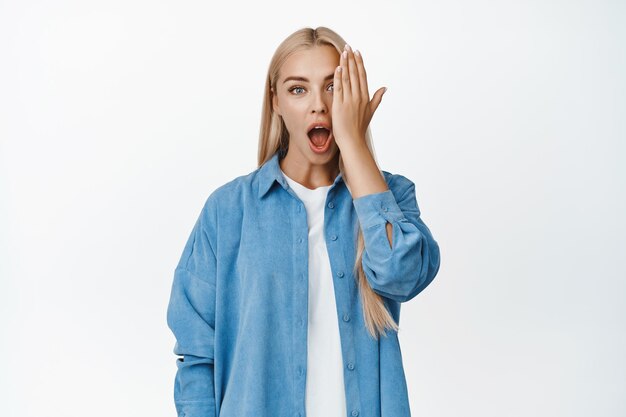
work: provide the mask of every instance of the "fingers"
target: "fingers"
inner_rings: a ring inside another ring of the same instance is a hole
[[[348,64],[347,63],[350,82],[351,91],[354,99],[358,101],[361,96],[361,85],[359,77],[359,73],[355,59],[355,56],[350,46],[346,44],[345,48],[346,48]],[[365,98],[369,100],[369,96]]]
[[[340,58],[340,66],[335,70],[334,90],[338,100],[347,101],[345,100],[364,101],[369,104],[369,118],[371,118],[378,107],[386,90],[385,86],[379,89],[375,93],[371,101],[369,99],[369,94],[367,82],[367,76],[364,65],[362,56],[358,50],[353,52],[350,46],[346,44]]]
[[[383,94],[386,92],[386,87],[382,87],[375,92],[370,105],[371,113],[373,115],[380,103],[382,99]]]
[[[350,75],[348,61],[348,51],[344,50],[341,56],[340,62],[341,68],[341,81],[343,92],[343,100],[349,99],[352,94],[350,79]]]
[[[343,74],[341,78],[343,86],[343,99],[347,99],[351,94],[355,100],[359,100],[362,98],[369,101],[369,93],[367,83],[367,75],[365,70],[362,56],[358,50],[354,51],[352,49],[348,44],[346,44],[340,59],[340,64]]]
[[[342,74],[342,67],[340,64],[335,70],[333,84],[333,101],[343,101],[343,88],[341,80]]]
[[[369,99],[369,94],[368,90],[366,72],[364,66],[362,57],[359,51],[357,49],[354,53],[356,65],[358,70],[358,75],[360,84],[360,88],[362,96]]]

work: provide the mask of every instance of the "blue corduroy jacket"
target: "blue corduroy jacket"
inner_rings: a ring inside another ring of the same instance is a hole
[[[174,400],[179,417],[305,417],[305,389],[307,356],[308,272],[308,228],[305,208],[280,171],[278,152],[260,167],[217,188],[207,198],[175,269],[166,320],[176,339],[177,371],[174,383]],[[346,417],[410,417],[407,388],[397,332],[389,331],[376,341],[366,330],[354,267],[358,227],[362,227],[365,244],[362,265],[372,289],[381,295],[392,317],[399,323],[400,303],[410,300],[427,287],[440,269],[440,248],[420,216],[413,182],[401,175],[382,171],[389,190],[353,199],[340,173],[329,190],[324,211],[324,235],[327,245],[336,299],[344,370]],[[393,226],[391,246],[386,233],[387,221]]]

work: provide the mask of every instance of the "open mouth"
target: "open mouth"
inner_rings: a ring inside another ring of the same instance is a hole
[[[326,144],[329,139],[331,132],[327,129],[323,127],[313,127],[308,133],[309,138],[314,145],[319,148],[323,148]]]

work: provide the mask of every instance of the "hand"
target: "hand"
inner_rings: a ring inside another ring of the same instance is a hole
[[[335,141],[338,147],[355,145],[365,145],[365,135],[370,122],[387,88],[383,87],[376,91],[370,102],[366,74],[362,57],[359,52],[354,53],[347,43],[340,59],[340,65],[336,68],[334,76],[334,83],[332,113],[332,128]]]

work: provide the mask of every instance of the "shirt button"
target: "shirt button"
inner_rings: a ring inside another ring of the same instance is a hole
[[[332,209],[333,209],[335,205],[334,204],[332,201],[328,203],[328,207]]]
[[[343,278],[344,276],[344,272],[342,271],[341,271],[336,274],[340,277],[338,278]]]
[[[385,206],[383,209],[384,212],[387,212],[388,210],[387,206],[386,208]]]
[[[346,323],[347,322],[350,320],[350,316],[348,314],[344,314],[343,319]]]
[[[359,411],[357,410],[353,410],[351,414],[354,417],[358,416],[359,415]]]
[[[298,240],[299,243],[302,243],[303,241],[302,237],[301,239],[300,237]]]
[[[353,363],[351,361],[347,366],[349,370],[353,370],[355,367]]]
[[[331,237],[331,241],[332,239],[333,241],[337,240],[337,236],[335,235],[331,235],[330,239]]]
[[[302,376],[303,374],[303,369],[302,367],[298,367],[298,375]]]

